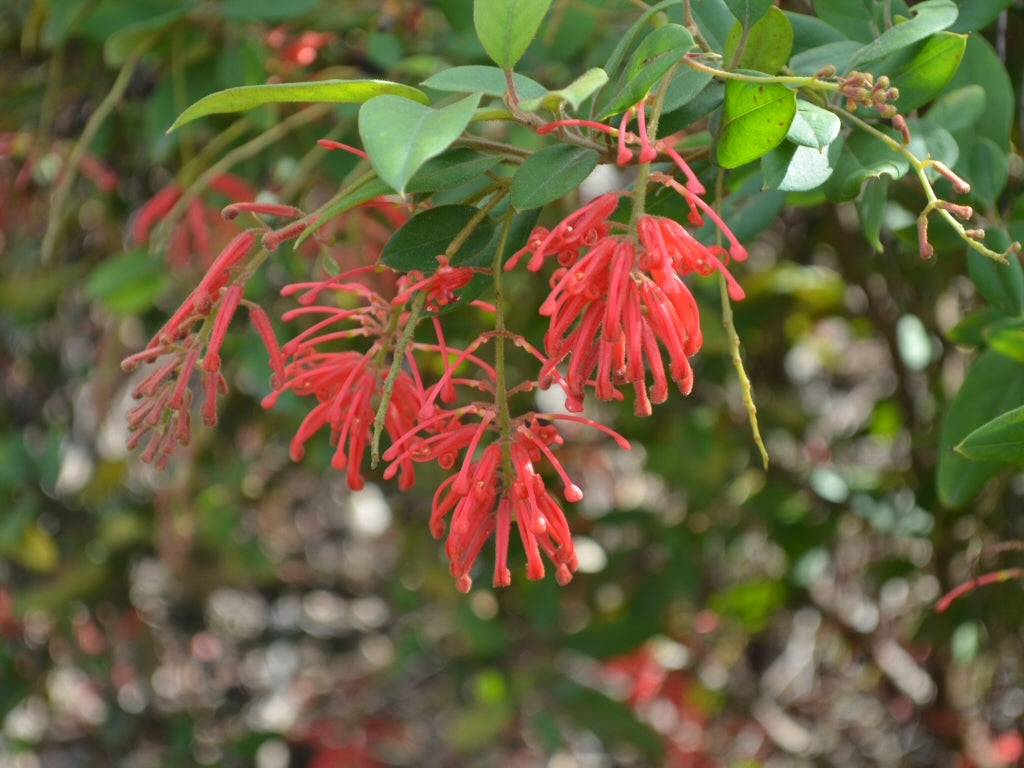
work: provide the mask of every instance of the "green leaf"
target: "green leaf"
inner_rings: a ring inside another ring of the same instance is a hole
[[[965,131],[975,124],[978,120],[985,108],[986,96],[984,87],[980,85],[967,85],[952,91],[947,92],[932,104],[925,116],[926,120],[943,126],[954,135]]]
[[[877,253],[883,253],[883,248],[880,238],[881,230],[888,194],[888,185],[885,181],[876,178],[867,180],[857,200],[857,206],[864,235]]]
[[[938,32],[927,39],[920,51],[905,65],[888,74],[891,81],[899,90],[899,97],[895,103],[904,114],[925,104],[940,93],[953,77],[963,58],[967,43],[967,36],[948,32]]]
[[[862,67],[866,64],[886,57],[934,34],[954,24],[958,14],[958,8],[952,0],[926,0],[912,7],[913,18],[893,26],[877,38],[863,47],[848,65],[850,70]]]
[[[841,153],[842,141],[833,142],[826,150],[797,145],[789,141],[785,141],[778,147],[762,157],[762,171],[766,187],[789,192],[809,191],[822,186],[830,177]]]
[[[794,30],[794,52],[799,53],[826,44],[847,40],[844,35],[825,21],[809,14],[784,11]]]
[[[731,63],[733,68],[756,70],[768,74],[776,74],[789,59],[793,47],[794,33],[788,18],[779,8],[771,7],[765,16],[752,26],[748,28],[739,23],[733,26],[726,41],[724,53],[724,60]],[[743,31],[747,30],[746,40],[738,61],[734,61],[735,53],[743,38]]]
[[[1024,318],[1009,318],[1001,311],[995,307],[985,306],[968,314],[946,333],[948,339],[957,344],[978,347],[984,346],[993,329],[997,329],[1001,327],[1017,327],[1024,328]]]
[[[148,38],[156,38],[176,21],[186,16],[191,9],[186,6],[170,9],[110,35],[103,46],[103,55],[104,61],[108,66],[117,67],[124,63],[132,53]]]
[[[601,119],[621,112],[643,99],[655,84],[676,65],[683,56],[695,46],[692,36],[684,26],[673,24],[667,24],[654,31],[643,40],[632,54],[630,61],[618,82],[610,102],[601,109]]]
[[[829,199],[835,202],[849,201],[857,197],[865,180],[886,175],[895,180],[900,178],[909,171],[909,161],[902,155],[897,153],[881,140],[868,133],[856,132],[847,139],[835,170],[826,187],[826,193]]]
[[[589,730],[611,750],[621,744],[638,751],[644,758],[641,762],[645,764],[659,764],[664,748],[662,740],[648,725],[640,721],[624,702],[613,699],[603,693],[565,678],[560,681],[554,691],[556,700],[577,726]]]
[[[984,108],[973,128],[963,139],[969,142],[978,137],[989,138],[1000,148],[1008,148],[1016,101],[1014,89],[1005,66],[991,44],[980,35],[973,35],[968,40],[961,64],[947,87],[951,92],[964,86],[974,85],[983,87],[986,95]],[[955,132],[959,141],[962,136]]]
[[[427,97],[419,90],[399,83],[377,80],[323,80],[325,81],[243,86],[215,92],[201,99],[187,108],[174,122],[168,132],[201,117],[212,114],[246,111],[265,104],[302,102],[361,103],[386,94],[424,104],[429,104]]]
[[[482,65],[468,65],[450,68],[437,73],[421,83],[425,87],[448,92],[469,93],[478,92],[489,96],[502,97],[507,89],[507,83],[504,71],[500,68]],[[514,73],[513,78],[518,95],[523,99],[530,99],[542,97],[548,92],[544,86],[528,77]]]
[[[1024,405],[1004,413],[974,430],[960,443],[955,447],[957,451],[968,458],[979,461],[993,461],[1024,464]]]
[[[944,418],[940,436],[940,453],[937,472],[938,495],[942,503],[950,508],[959,508],[970,502],[987,481],[1003,469],[1005,465],[984,461],[972,461],[952,450],[976,429],[1006,412],[1024,405],[1024,365],[993,350],[989,350],[980,355],[968,373],[959,391],[950,404]]]
[[[120,315],[132,315],[150,308],[158,295],[171,282],[171,277],[162,261],[152,257],[143,250],[135,250],[116,257],[105,260],[90,273],[84,284],[85,295],[90,299],[100,302],[110,312]]]
[[[429,159],[441,153],[459,137],[472,118],[480,96],[473,94],[443,108],[434,109],[398,96],[382,96],[365,103],[359,111],[358,130],[364,147],[378,175],[402,195],[407,183],[416,171]]]
[[[742,26],[749,29],[765,16],[772,7],[772,0],[726,0],[726,4]]]
[[[1017,327],[998,327],[993,329],[989,329],[986,334],[986,340],[990,348],[1021,363],[1024,363],[1024,329]]]
[[[454,189],[473,180],[477,179],[500,162],[500,158],[493,155],[484,155],[467,148],[453,148],[427,161],[413,176],[406,185],[406,191],[412,193],[431,193],[442,190]]]
[[[826,22],[835,29],[841,32],[846,38],[864,43],[870,43],[877,35],[875,29],[875,22],[872,0],[813,0],[815,16]]]
[[[696,96],[702,92],[713,77],[710,73],[692,69],[688,67],[680,67],[673,76],[671,81],[666,91],[663,107],[663,114],[667,114],[692,101]]]
[[[907,149],[918,157],[927,157],[942,162],[952,168],[959,160],[959,146],[951,134],[943,127],[930,120],[918,120],[910,117],[907,121],[911,134],[911,142],[907,145]]]
[[[812,76],[825,67],[830,65],[835,67],[838,72],[845,72],[848,68],[848,63],[862,47],[860,43],[851,40],[833,41],[804,51],[793,56],[790,61],[790,67],[797,75]]]
[[[552,0],[474,0],[474,24],[479,38],[485,50],[494,62],[503,69],[511,69],[524,53],[533,39],[550,5]]]
[[[561,89],[550,91],[539,97],[523,100],[520,104],[520,109],[526,112],[533,112],[542,107],[556,113],[561,109],[564,103],[569,103],[574,111],[578,109],[580,104],[605,85],[608,81],[608,75],[602,68],[591,68],[567,86]]]
[[[803,100],[797,100],[797,110],[786,136],[787,140],[799,145],[816,149],[822,149],[833,143],[838,136],[841,128],[841,121],[836,114]]]
[[[959,9],[959,16],[950,31],[961,33],[967,33],[982,29],[992,22],[1002,11],[1007,9],[1013,4],[1013,0],[958,0]]]
[[[604,67],[606,72],[614,74],[622,63],[626,53],[636,37],[651,18],[660,11],[671,6],[683,4],[683,0],[664,0],[647,9],[634,23],[620,39],[613,50]]]
[[[796,113],[796,93],[780,83],[756,83],[731,80],[726,84],[721,131],[718,138],[716,156],[719,165],[725,168],[735,168],[757,159],[776,147],[783,141]]]
[[[725,42],[734,23],[734,17],[723,0],[702,0],[696,3],[690,3],[690,8],[694,21],[703,34],[713,51],[720,53],[724,51]]]
[[[217,6],[218,11],[226,19],[241,20],[257,20],[272,21],[289,19],[316,9],[319,4],[319,0],[289,0],[285,2],[278,0],[222,0]]]
[[[513,176],[511,188],[511,199],[514,207],[521,210],[539,207],[562,197],[576,188],[596,167],[599,157],[595,151],[570,145],[556,145],[537,152],[525,160]]]
[[[971,194],[983,202],[988,209],[994,208],[998,198],[1007,184],[1009,168],[1007,154],[988,138],[980,137],[972,147],[969,159]]]
[[[418,270],[426,274],[432,273],[438,264],[436,256],[444,254],[452,241],[479,212],[473,205],[445,205],[419,212],[394,233],[385,246],[380,257],[381,263],[400,271]],[[487,246],[493,234],[494,226],[490,219],[485,217],[469,236],[450,262],[454,265],[469,261]]]
[[[968,275],[981,295],[992,305],[1008,316],[1019,317],[1024,313],[1024,271],[1019,258],[1010,258],[1007,264],[1001,264],[973,250],[969,250],[967,257]]]

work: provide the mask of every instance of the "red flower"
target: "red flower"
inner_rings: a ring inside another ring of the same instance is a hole
[[[401,330],[401,321],[392,325],[395,309],[392,304],[361,284],[346,280],[373,268],[363,268],[320,282],[287,286],[282,292],[286,296],[305,289],[298,301],[305,306],[287,312],[283,319],[287,322],[304,315],[323,316],[320,320],[286,344],[282,351],[289,360],[285,366],[283,380],[262,404],[271,408],[281,393],[289,389],[299,395],[313,395],[319,403],[304,419],[291,443],[291,458],[297,462],[304,454],[304,444],[325,425],[331,428],[331,444],[337,448],[331,463],[336,469],[347,469],[347,486],[356,491],[364,486],[361,468],[372,434],[372,426],[384,394],[383,387],[391,366],[389,354]],[[410,352],[406,357],[411,372],[400,371],[388,400],[384,426],[392,441],[414,429],[424,397],[414,358]],[[324,291],[358,295],[366,304],[353,310],[315,303]],[[333,341],[361,336],[372,338],[373,342],[366,353],[351,350],[333,351],[327,348]],[[411,459],[401,463],[400,488],[410,488],[415,478]]]

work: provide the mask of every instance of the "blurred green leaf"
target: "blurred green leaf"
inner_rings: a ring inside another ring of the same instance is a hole
[[[317,8],[320,0],[289,0],[285,3],[278,0],[219,0],[216,7],[222,17],[226,19],[237,20],[281,21],[298,17]]]
[[[982,461],[992,461],[1024,464],[1024,405],[1002,414],[972,431],[956,446],[956,450],[967,458]],[[1022,337],[1018,342],[1024,348],[1024,332],[1017,332]]]
[[[960,389],[949,405],[941,426],[939,461],[937,471],[937,487],[940,500],[945,506],[956,509],[968,504],[987,482],[1004,468],[1004,464],[982,461],[972,461],[952,450],[974,430],[1002,414],[1024,404],[1024,365],[993,350],[987,350],[981,354],[971,367]]]
[[[1024,270],[1018,258],[1010,258],[1007,264],[1001,264],[972,250],[967,255],[968,274],[978,290],[987,301],[1006,315],[1018,317],[1024,312]]]
[[[627,745],[640,751],[646,760],[657,763],[664,750],[661,738],[647,725],[639,721],[636,716],[623,702],[614,700],[599,691],[568,680],[563,680],[556,683],[555,698],[577,725],[590,731],[611,749],[618,744]]]
[[[154,300],[172,281],[161,258],[153,256],[138,248],[125,254],[106,260],[91,271],[84,284],[85,293],[89,298],[101,302],[111,313],[123,315],[137,314],[153,306]]]
[[[959,7],[959,15],[951,30],[958,33],[967,33],[980,30],[992,22],[1002,11],[1007,9],[1013,4],[1013,0],[956,0]]]
[[[927,112],[925,118],[928,122],[933,122],[946,128],[951,134],[957,134],[971,127],[978,120],[985,108],[986,98],[985,89],[980,85],[967,85],[951,91],[948,90],[933,103]]]
[[[752,27],[768,13],[772,7],[772,0],[726,0],[726,4],[742,26],[748,28]]]
[[[863,233],[877,253],[881,253],[883,249],[880,237],[882,223],[884,219],[885,206],[888,198],[888,183],[882,179],[875,178],[866,180],[857,201],[857,205]]]
[[[988,210],[994,209],[999,197],[1007,185],[1009,174],[1009,158],[1006,152],[989,139],[984,137],[979,137],[972,148],[968,161],[971,195],[983,202]]]
[[[834,173],[826,185],[826,192],[830,200],[838,202],[851,200],[857,197],[865,180],[885,175],[896,181],[909,171],[909,163],[906,158],[896,152],[881,140],[866,132],[855,132],[846,140]]]

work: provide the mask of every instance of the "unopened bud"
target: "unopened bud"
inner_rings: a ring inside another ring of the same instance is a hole
[[[928,224],[926,215],[922,215],[918,217],[918,225],[919,251],[921,258],[927,259],[934,255],[934,248],[928,241]]]
[[[932,161],[932,166],[942,175],[951,181],[956,192],[963,194],[970,192],[970,184],[953,172],[950,168],[940,161]]]
[[[905,119],[902,115],[897,114],[892,119],[894,127],[900,131],[903,142],[905,145],[911,143],[911,135]]]
[[[816,73],[815,77],[819,79],[830,79],[835,77],[837,71],[835,65],[829,64],[822,68]]]
[[[937,204],[938,207],[949,212],[963,220],[969,220],[973,215],[973,210],[970,206],[954,204],[947,201],[939,201]]]
[[[964,233],[967,237],[975,241],[979,242],[983,240],[985,236],[985,229],[967,229]]]

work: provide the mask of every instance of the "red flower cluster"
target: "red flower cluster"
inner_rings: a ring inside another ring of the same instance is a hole
[[[717,270],[724,274],[733,298],[743,298],[742,290],[725,268],[730,256],[742,260],[747,254],[717,216],[711,212],[732,243],[731,252],[717,246],[705,246],[672,219],[648,215],[640,217],[636,238],[611,232],[615,224],[608,221],[622,193],[606,193],[587,204],[549,231],[538,227],[527,246],[507,262],[505,269],[513,268],[525,251],[532,254],[526,268],[538,271],[546,257],[556,255],[559,265],[551,279],[552,291],[540,308],[541,314],[552,318],[543,343],[547,357],[540,376],[541,385],[550,385],[558,366],[568,362],[565,378],[566,408],[573,413],[583,410],[584,387],[592,385],[599,400],[622,399],[616,387],[631,383],[636,391],[635,412],[641,416],[651,415],[653,404],[665,401],[670,377],[684,395],[691,391],[694,376],[688,359],[700,349],[702,339],[697,304],[681,277],[693,272],[706,276]],[[700,223],[699,210],[707,207],[689,188],[678,186],[691,205],[691,220]],[[658,342],[669,352],[667,376]],[[653,382],[648,389],[647,370]]]

